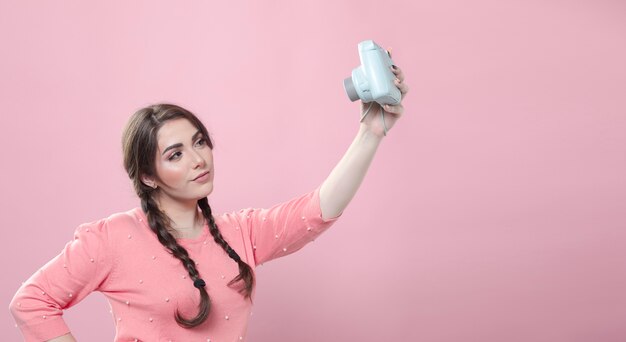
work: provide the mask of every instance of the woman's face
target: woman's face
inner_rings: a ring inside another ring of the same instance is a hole
[[[166,121],[157,133],[158,147],[156,158],[156,170],[158,178],[152,180],[158,186],[160,202],[172,200],[178,202],[194,202],[209,195],[213,188],[214,170],[212,150],[208,144],[208,137],[203,136],[201,132],[185,118]]]

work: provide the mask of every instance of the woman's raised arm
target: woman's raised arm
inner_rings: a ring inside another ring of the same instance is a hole
[[[323,183],[320,190],[320,204],[323,218],[328,219],[336,217],[341,214],[353,197],[361,184],[379,145],[383,138],[403,113],[404,109],[401,103],[391,106],[385,104],[383,113],[380,106],[376,102],[361,105],[362,112],[371,105],[369,112],[362,120],[356,137],[343,157]],[[392,71],[396,76],[395,84],[400,89],[402,99],[408,91],[408,87],[404,82],[404,76],[400,68],[392,66]]]

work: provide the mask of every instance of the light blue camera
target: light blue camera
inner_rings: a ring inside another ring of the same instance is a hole
[[[401,93],[394,83],[395,76],[389,68],[394,64],[387,52],[378,45],[373,40],[367,40],[358,44],[358,47],[361,65],[353,70],[352,75],[344,80],[344,88],[351,101],[355,101],[361,99],[364,103],[374,101],[382,105],[387,104],[395,105],[399,103],[401,99]]]

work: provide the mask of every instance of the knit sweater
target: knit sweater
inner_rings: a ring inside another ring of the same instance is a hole
[[[145,214],[139,207],[92,222],[83,224],[75,230],[74,237],[60,253],[29,278],[19,289],[10,304],[10,309],[26,341],[44,341],[69,333],[69,329],[62,317],[63,311],[75,305],[93,291],[101,291],[108,300],[116,330],[115,341],[208,341],[219,342],[244,341],[252,305],[251,301],[238,292],[238,287],[228,286],[228,282],[239,274],[238,266],[213,239],[205,223],[200,237],[176,239],[196,263],[200,276],[206,283],[206,289],[211,299],[211,309],[208,319],[199,326],[189,329],[181,328],[174,319],[177,308],[186,319],[197,315],[199,294],[182,263],[171,255],[148,226]],[[330,227],[341,215],[328,220],[322,219],[318,189],[267,209],[246,209],[214,216],[215,222],[224,238],[246,263],[253,268],[270,260],[295,252]]]

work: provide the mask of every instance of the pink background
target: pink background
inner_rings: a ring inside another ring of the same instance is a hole
[[[0,295],[5,308],[22,281],[62,250],[77,225],[139,205],[121,164],[121,129],[133,111],[152,102],[171,101],[189,108],[204,120],[215,139],[216,183],[210,202],[217,212],[268,206],[311,190],[322,182],[349,146],[358,129],[358,105],[347,100],[341,82],[358,63],[357,42],[368,38],[393,49],[395,62],[405,71],[411,91],[404,102],[406,113],[382,143],[362,187],[340,221],[329,232],[296,254],[261,266],[257,296],[249,331],[250,341],[626,341],[626,3],[606,0],[566,1],[398,1],[242,1],[223,2],[86,1],[0,1],[2,145],[0,188],[4,241]],[[64,314],[75,336],[82,341],[112,341],[115,331],[104,297],[97,292]],[[7,308],[0,327],[4,341],[21,339]]]

